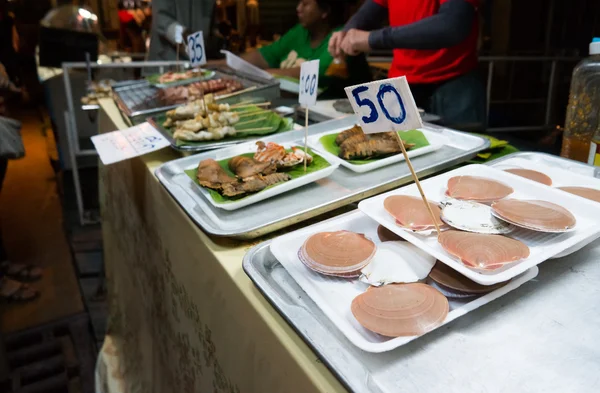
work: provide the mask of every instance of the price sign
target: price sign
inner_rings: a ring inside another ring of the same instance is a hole
[[[206,63],[205,49],[204,47],[203,32],[199,31],[188,36],[187,41],[187,51],[190,61],[192,67],[200,66]]]
[[[183,26],[179,25],[175,26],[175,42],[178,44],[182,44],[183,42]]]
[[[170,142],[158,131],[146,122],[125,130],[117,131],[94,136],[91,139],[99,155],[102,162],[106,165],[149,153],[163,148],[170,145]]]
[[[301,70],[299,90],[299,103],[307,107],[315,105],[317,99],[318,87],[318,80],[320,59],[301,63]]]
[[[399,77],[346,87],[345,90],[354,111],[359,117],[362,128],[365,133],[374,133],[390,131],[403,131],[422,127],[422,121],[413,97],[405,77]]]

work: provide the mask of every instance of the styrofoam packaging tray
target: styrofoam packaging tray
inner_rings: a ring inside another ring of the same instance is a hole
[[[512,157],[491,165],[492,167],[503,170],[508,169],[526,169],[538,171],[547,175],[552,179],[552,187],[560,187],[573,186],[586,187],[600,190],[600,179],[594,177],[579,164],[568,168],[562,169],[562,168],[546,164],[542,160],[534,161],[528,159],[516,157]],[[586,240],[575,246],[570,248],[552,258],[561,258],[579,250],[600,237],[600,233],[589,236]],[[565,164],[569,162],[565,159]],[[539,158],[543,159],[544,155]],[[577,196],[579,198],[586,199],[581,197]]]
[[[185,190],[192,188],[199,188],[201,193],[209,203],[218,208],[230,211],[239,209],[275,196],[327,177],[333,173],[338,168],[339,164],[331,161],[319,153],[323,158],[329,162],[330,166],[304,176],[284,182],[234,202],[223,203],[219,203],[213,199],[207,189],[198,185],[184,173],[175,180]],[[288,149],[294,146],[302,146],[304,141],[299,141],[295,143],[284,143],[281,145]],[[247,151],[240,154],[256,152],[256,144],[247,144]],[[184,169],[186,170],[197,168],[198,162]],[[192,192],[186,192],[192,199],[196,200],[196,195]],[[233,157],[221,157],[217,156],[217,161]]]
[[[377,235],[378,224],[360,212],[356,211],[282,236],[274,239],[270,246],[270,250],[291,276],[314,302],[353,344],[364,351],[378,353],[392,350],[409,342],[420,336],[390,338],[372,332],[361,326],[351,312],[351,304],[354,298],[365,291],[370,286],[358,280],[358,278],[350,279],[339,278],[322,275],[307,268],[298,258],[298,251],[308,237],[318,232],[346,230],[364,234],[378,245],[381,244]],[[459,300],[449,299],[450,310],[445,320],[438,328],[471,311],[517,288],[538,275],[538,267],[533,267],[506,285],[492,292],[478,297]]]
[[[524,242],[530,249],[530,257],[518,262],[499,272],[483,274],[472,270],[465,266],[441,247],[435,234],[428,236],[420,235],[403,229],[396,224],[394,218],[384,209],[383,202],[389,195],[403,195],[420,196],[417,188],[414,184],[359,202],[359,209],[369,216],[395,233],[409,241],[472,280],[483,285],[490,285],[509,280],[534,266],[600,234],[600,204],[570,194],[488,166],[478,165],[469,165],[431,178],[421,182],[425,194],[429,200],[439,202],[446,198],[445,193],[448,179],[455,176],[468,175],[484,177],[496,180],[511,186],[515,191],[507,198],[542,200],[557,204],[569,210],[577,219],[575,230],[559,234],[551,234],[520,229],[511,232],[508,236]]]
[[[351,163],[326,151],[319,139],[326,135],[337,134],[349,128],[341,128],[330,131],[309,137],[308,142],[309,146],[331,161],[336,162],[345,167],[355,172],[362,173],[366,172],[405,160],[403,154],[401,153],[388,157],[379,159],[369,164],[357,165]],[[410,159],[411,158],[429,153],[438,150],[447,143],[447,139],[443,135],[423,129],[418,129],[424,134],[430,145],[418,149],[406,151]]]

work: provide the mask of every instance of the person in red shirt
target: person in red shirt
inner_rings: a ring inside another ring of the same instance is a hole
[[[477,11],[480,0],[367,0],[341,31],[333,34],[329,43],[329,49],[334,57],[339,58],[345,54],[351,56],[377,49],[393,49],[393,60],[388,77],[406,76],[417,104],[426,111],[441,116],[443,123],[458,128],[473,130],[482,129],[485,124],[485,91],[476,73],[477,61],[478,24]],[[386,16],[389,20],[389,27],[377,29]]]

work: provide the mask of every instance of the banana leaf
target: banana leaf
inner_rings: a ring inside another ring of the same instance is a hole
[[[429,145],[428,141],[421,131],[417,130],[410,130],[408,131],[399,131],[398,133],[403,141],[407,143],[416,144],[411,150],[415,150]],[[338,134],[323,135],[319,140],[326,151],[334,155],[339,157],[340,151],[340,147],[334,142]],[[360,160],[346,160],[350,163],[356,165],[362,165],[374,162],[384,157],[376,158]]]
[[[290,181],[311,173],[321,170],[330,166],[329,162],[308,148],[308,152],[313,158],[313,162],[307,166],[307,170],[305,173],[303,164],[296,165],[288,170],[280,170],[277,172],[285,172],[291,177]],[[215,202],[222,204],[237,201],[247,197],[248,195],[240,197],[229,197],[221,195],[218,191],[206,188],[209,193]],[[219,164],[229,176],[235,177],[235,174],[229,169],[228,164],[230,158],[229,158],[218,161]],[[185,172],[194,182],[196,184],[201,187],[197,179],[197,168],[192,168],[194,169],[185,170]],[[249,153],[241,155],[247,157],[253,157],[254,153]],[[279,183],[268,187],[265,190],[279,185],[283,183]],[[291,148],[285,151],[292,152]],[[297,147],[303,149],[303,148],[304,147]]]

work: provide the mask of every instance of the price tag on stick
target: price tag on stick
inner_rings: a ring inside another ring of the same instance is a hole
[[[405,77],[397,77],[344,88],[354,111],[358,117],[363,131],[367,134],[394,131],[407,164],[425,205],[432,219],[439,237],[440,231],[437,222],[438,218],[434,215],[422,189],[421,185],[398,132],[422,127],[422,121],[415,102]]]
[[[305,107],[305,156],[307,155],[308,123],[308,111],[310,106],[314,106],[316,104],[318,89],[318,82],[320,59],[301,63],[301,69],[299,91],[299,103]],[[304,167],[305,173],[307,168],[307,161],[305,157],[304,162]]]
[[[187,51],[190,61],[191,66],[194,67],[200,66],[206,63],[205,47],[204,45],[203,34],[202,30],[197,32],[189,35],[187,39]]]

